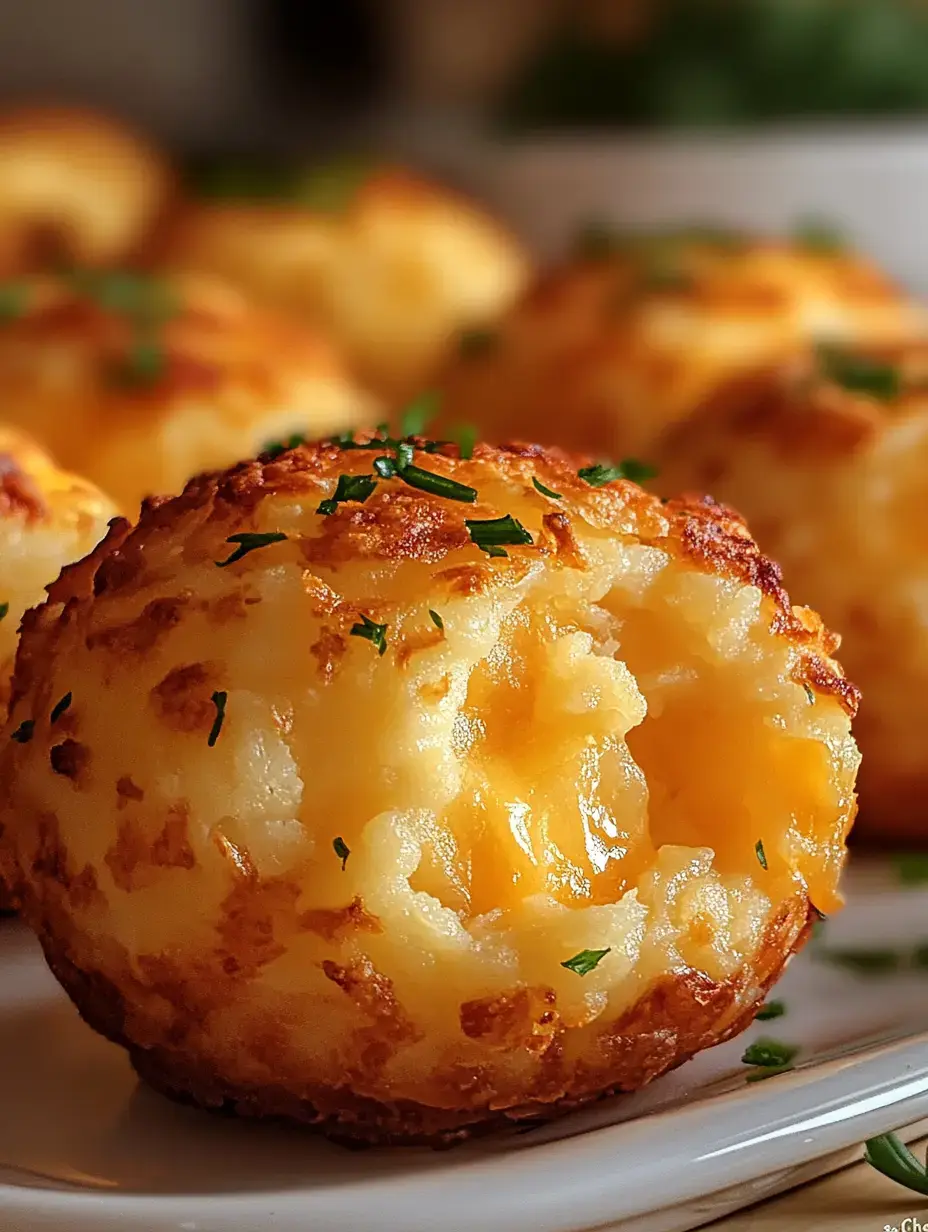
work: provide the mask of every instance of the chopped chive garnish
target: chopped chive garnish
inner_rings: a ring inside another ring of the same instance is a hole
[[[460,459],[467,460],[472,458],[478,435],[477,428],[471,424],[460,424],[449,429],[448,434],[450,440],[458,445]]]
[[[227,699],[227,691],[213,691],[211,699],[216,708],[216,715],[208,737],[208,746],[212,747],[216,744],[223,726]]]
[[[899,397],[902,387],[901,371],[896,365],[853,353],[835,345],[822,345],[818,349],[820,367],[825,377],[849,391],[868,395],[880,401],[891,401]]]
[[[446,476],[412,465],[405,465],[399,468],[400,478],[411,487],[451,500],[472,503],[478,498],[476,489],[458,482]]]
[[[746,1077],[746,1081],[750,1083],[754,1083],[786,1073],[791,1072],[796,1068],[792,1063],[784,1063],[786,1064],[775,1066],[762,1066],[754,1068]]]
[[[563,499],[562,494],[556,492],[542,484],[537,478],[533,476],[533,485],[539,493],[546,497],[557,500]]]
[[[415,452],[415,447],[410,441],[402,441],[397,444],[396,451],[396,463],[397,469],[401,471],[412,465]]]
[[[339,503],[350,501],[365,502],[377,487],[377,481],[372,474],[350,475],[344,473],[339,476],[333,497],[323,500],[317,508],[316,512],[326,516],[334,513]]]
[[[9,602],[0,603],[0,622],[8,615],[9,609]]]
[[[279,440],[272,440],[265,443],[261,450],[261,454],[273,459],[288,451],[306,443],[306,436],[300,433],[293,433],[289,437]]]
[[[370,641],[378,650],[380,657],[385,653],[387,646],[386,632],[388,624],[379,624],[371,620],[368,616],[361,614],[360,622],[353,625],[350,631],[350,635],[364,638]]]
[[[342,871],[345,871],[347,861],[351,853],[349,848],[342,837],[338,836],[333,841],[333,849],[336,855],[341,861]]]
[[[428,391],[418,396],[402,413],[400,430],[401,436],[405,437],[422,435],[425,429],[438,412],[439,406],[439,395],[433,391]]]
[[[372,465],[374,470],[379,477],[385,479],[389,479],[395,477],[397,470],[396,460],[388,456],[382,456],[374,459]]]
[[[225,567],[241,559],[250,552],[287,539],[287,534],[280,532],[254,533],[249,532],[242,532],[230,536],[226,539],[226,543],[238,545],[233,552],[226,560],[215,562],[218,567]]]
[[[812,252],[823,254],[831,254],[843,251],[846,246],[845,239],[834,225],[822,219],[812,217],[799,220],[793,231],[793,240],[800,247]]]
[[[798,1046],[784,1043],[768,1037],[764,1037],[755,1041],[747,1047],[742,1057],[742,1062],[748,1065],[769,1068],[790,1065],[796,1057],[800,1050]]]
[[[924,1166],[894,1132],[867,1140],[865,1144],[864,1160],[883,1175],[909,1190],[924,1195],[928,1195],[928,1159]],[[902,1220],[903,1227],[909,1222],[913,1228],[917,1225],[917,1220]]]
[[[759,1009],[755,1015],[755,1019],[759,1021],[766,1021],[776,1019],[785,1015],[786,1011],[785,1003],[781,1000],[772,1000],[767,1002]]]
[[[755,845],[755,853],[758,861],[764,870],[768,870],[768,864],[763,842],[759,839]]]
[[[140,337],[134,340],[125,354],[113,369],[113,374],[118,381],[128,385],[141,385],[152,384],[161,378],[167,365],[167,357],[162,344],[155,339]]]
[[[595,969],[606,955],[611,952],[611,947],[599,950],[586,949],[579,952],[569,959],[561,963],[560,965],[582,977],[588,974]]]
[[[12,734],[11,738],[15,741],[22,744],[28,743],[33,737],[35,725],[35,721],[31,719],[27,719],[22,722]]]
[[[0,284],[0,323],[6,323],[14,320],[24,315],[28,306],[29,294],[26,285],[15,283]]]
[[[429,614],[433,623],[440,631],[444,632],[444,627],[443,620],[439,613],[429,608]]]
[[[902,951],[885,948],[850,948],[823,950],[818,952],[817,956],[820,960],[839,967],[865,975],[872,975],[896,972],[907,965],[906,956]]]
[[[72,701],[72,692],[69,691],[59,700],[53,708],[50,714],[50,722],[55,723],[67,710],[70,706]]]
[[[928,884],[928,852],[912,852],[896,855],[895,862],[900,882],[905,885],[913,885]]]
[[[531,535],[518,520],[508,515],[496,519],[478,520],[464,520],[473,543],[491,557],[508,556],[503,545],[530,545],[534,542]]]
[[[599,464],[579,469],[578,476],[592,487],[601,487],[616,480],[624,479],[639,483],[655,477],[657,473],[655,468],[634,458],[627,458],[615,465]]]
[[[492,353],[498,343],[498,335],[492,330],[485,328],[473,328],[464,331],[459,338],[459,353],[462,358],[469,359],[482,357]]]

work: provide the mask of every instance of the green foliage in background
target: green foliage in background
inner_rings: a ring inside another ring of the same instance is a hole
[[[917,114],[928,111],[928,7],[913,0],[663,0],[644,38],[627,46],[611,43],[576,25],[569,26],[550,39],[518,77],[503,108],[503,123],[514,128],[624,126],[682,128],[751,125],[810,119]]]

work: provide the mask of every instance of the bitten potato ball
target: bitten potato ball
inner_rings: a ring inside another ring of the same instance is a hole
[[[629,453],[647,457],[668,427],[684,418],[732,376],[789,353],[803,339],[886,342],[925,335],[928,319],[923,308],[907,301],[882,273],[860,256],[822,245],[753,240],[725,233],[688,232],[625,240],[590,236],[574,258],[540,277],[495,331],[463,335],[457,357],[443,378],[448,423],[470,417],[488,440],[526,437],[614,458]]]
[[[762,547],[782,564],[788,584],[814,604],[842,635],[842,658],[865,699],[855,731],[862,751],[860,832],[870,839],[902,842],[928,839],[926,750],[928,746],[928,525],[925,518],[925,477],[928,466],[928,345],[867,351],[818,350],[736,384],[668,440],[657,484],[665,492],[697,487],[731,503],[747,516]]]
[[[105,534],[108,521],[119,513],[114,504],[90,482],[59,469],[49,456],[24,434],[0,425],[0,614],[0,708],[5,716],[20,621],[25,611],[45,598],[45,587],[57,577],[63,566],[88,554]]]
[[[53,265],[97,266],[118,263],[140,249],[172,194],[173,176],[163,157],[133,133],[107,117],[80,108],[26,107],[0,113],[0,277],[15,276]]]
[[[484,325],[510,306],[527,279],[528,260],[513,238],[476,205],[408,172],[396,168],[336,165],[302,173],[280,186],[261,185],[260,200],[252,183],[225,182],[216,189],[228,197],[189,203],[170,228],[162,255],[167,264],[219,273],[277,307],[302,316],[330,330],[345,348],[361,379],[392,403],[401,402],[430,380],[463,328]]]
[[[124,524],[56,584],[46,605],[26,618],[0,763],[0,857],[58,976],[92,1026],[128,1047],[138,1071],[162,1091],[202,1104],[310,1121],[339,1136],[380,1141],[439,1140],[526,1115],[551,1115],[610,1091],[634,1089],[747,1025],[817,909],[831,912],[855,804],[856,748],[849,729],[857,694],[830,657],[835,644],[812,611],[793,607],[740,520],[709,503],[662,502],[567,455],[532,446],[478,447],[469,461],[422,438],[398,443],[363,435],[355,443],[321,444],[193,480],[178,499],[147,505],[135,530]]]
[[[342,431],[377,418],[374,400],[357,386],[328,342],[311,328],[254,307],[239,290],[209,279],[106,271],[7,283],[8,311],[0,324],[0,418],[29,429],[62,463],[97,482],[130,512],[150,493],[177,493],[192,474],[253,456],[274,438]]]

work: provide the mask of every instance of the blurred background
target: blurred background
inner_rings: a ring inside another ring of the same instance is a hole
[[[443,0],[339,0],[338,4],[278,0],[113,0],[6,0],[0,6],[0,91],[3,101],[35,99],[90,103],[112,111],[192,157],[222,153],[317,156],[354,150],[409,158],[480,195],[544,253],[560,248],[569,229],[595,216],[626,224],[690,221],[697,218],[780,231],[807,214],[826,215],[909,284],[928,288],[928,254],[921,224],[928,200],[928,12],[920,0]]]

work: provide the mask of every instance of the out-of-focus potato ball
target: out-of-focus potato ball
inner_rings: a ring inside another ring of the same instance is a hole
[[[495,331],[462,336],[458,355],[443,379],[448,423],[470,415],[485,438],[497,440],[528,438],[614,457],[629,453],[647,456],[668,426],[684,418],[731,377],[787,354],[802,340],[891,342],[926,334],[928,318],[923,308],[907,301],[881,272],[857,255],[809,238],[805,243],[752,240],[736,235],[700,231],[632,239],[590,235],[572,260],[540,277]]]
[[[747,516],[762,548],[782,564],[788,585],[808,599],[842,635],[842,659],[865,699],[855,730],[862,750],[860,832],[870,839],[901,842],[928,839],[926,748],[928,725],[928,524],[925,517],[925,476],[928,471],[928,345],[861,351],[824,349],[739,382],[668,439],[657,485],[664,492],[698,488],[731,503]]]
[[[346,350],[361,380],[394,404],[402,401],[431,380],[437,366],[454,346],[459,330],[492,322],[514,301],[529,275],[527,257],[512,237],[474,203],[399,168],[338,164],[290,177],[283,185],[223,180],[213,199],[189,203],[170,228],[162,254],[168,265],[205,270],[230,278],[264,300],[329,329]]]
[[[81,108],[27,107],[0,113],[0,277],[16,276],[55,264],[93,266],[117,263],[140,250],[172,194],[173,176],[163,157],[131,131],[111,119]]]
[[[168,277],[109,271],[7,283],[8,311],[0,324],[0,418],[27,428],[67,466],[93,479],[130,511],[148,493],[176,493],[192,474],[253,456],[272,440],[300,432],[314,436],[374,421],[378,407],[372,398],[358,387],[327,340],[307,326],[253,306],[238,289],[203,277]]]
[[[138,1071],[164,1091],[205,1104],[302,1119],[344,1137],[434,1141],[514,1117],[553,1114],[614,1089],[633,1089],[745,1026],[805,932],[812,906],[831,912],[855,802],[854,690],[829,656],[835,644],[812,611],[793,607],[741,522],[709,503],[662,502],[566,455],[527,445],[457,457],[453,447],[361,437],[351,445],[321,444],[193,480],[180,498],[147,506],[136,529],[123,525],[56,585],[47,604],[26,619],[0,766],[0,856],[59,978],[91,1025],[128,1047]]]
[[[0,425],[0,614],[0,709],[5,713],[20,621],[25,611],[45,598],[45,587],[57,577],[63,566],[88,554],[104,535],[108,521],[119,513],[114,504],[94,485],[57,467],[50,457],[25,434]]]

